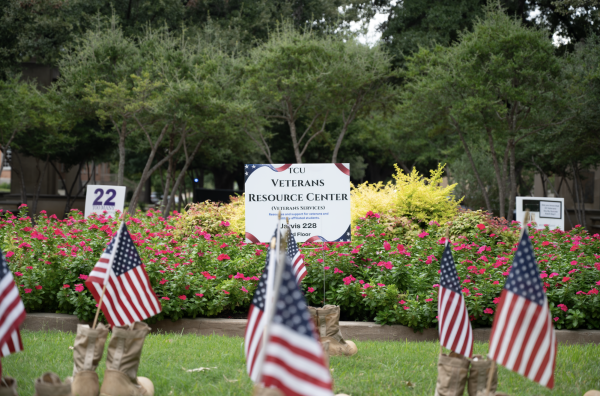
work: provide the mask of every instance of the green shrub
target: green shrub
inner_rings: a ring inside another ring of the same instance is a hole
[[[446,227],[432,220],[423,230],[407,219],[369,212],[355,225],[352,243],[301,244],[308,273],[302,285],[310,304],[320,306],[324,299],[324,280],[326,302],[341,305],[343,320],[373,320],[383,324],[403,324],[417,330],[436,326],[439,271]],[[144,263],[152,285],[163,306],[163,312],[150,320],[239,315],[246,314],[265,262],[266,246],[246,244],[241,233],[229,231],[231,226],[212,223],[216,233],[207,232],[197,225],[189,226],[184,234],[176,235],[181,216],[162,218],[158,212],[148,211],[126,219],[128,228]],[[0,217],[0,241],[28,312],[42,311],[74,314],[84,321],[92,320],[96,309],[92,296],[82,285],[108,242],[119,226],[119,222],[101,215],[84,219],[81,212],[75,211],[64,221],[41,213],[34,228],[24,209],[18,217],[8,213]],[[570,231],[531,230],[531,236],[556,327],[571,329],[584,328],[600,330],[600,234],[591,235],[581,228]],[[451,222],[453,252],[473,326],[490,326],[499,296],[509,271],[520,230],[518,223],[507,224],[480,212],[460,212]]]
[[[430,171],[430,177],[421,176],[414,168],[410,174],[406,174],[395,164],[396,172],[393,176],[394,182],[370,184],[366,182],[356,187],[352,185],[351,200],[351,208],[352,224],[356,226],[356,221],[362,216],[369,211],[406,218],[416,222],[423,226],[432,221],[443,223],[453,218],[458,211],[460,200],[456,201],[453,194],[456,184],[442,187],[442,178],[444,166],[440,164],[437,169]]]

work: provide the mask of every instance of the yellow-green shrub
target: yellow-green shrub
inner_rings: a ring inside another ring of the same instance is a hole
[[[190,235],[198,225],[203,231],[213,234],[232,232],[240,234],[244,234],[245,230],[245,198],[243,194],[242,196],[230,196],[231,202],[226,204],[208,201],[189,204],[183,213],[179,214],[176,224],[175,234],[179,237],[185,237]],[[223,224],[229,224],[228,226]]]
[[[393,176],[394,180],[384,184],[380,182],[375,184],[364,183],[356,187],[352,184],[351,201],[351,213],[353,225],[361,217],[365,216],[368,211],[390,214],[396,217],[405,217],[420,223],[427,223],[432,220],[441,223],[451,220],[456,214],[460,200],[456,201],[453,192],[457,184],[441,187],[444,165],[439,164],[438,168],[430,171],[430,177],[421,176],[414,168],[410,174],[406,174],[395,164],[396,172]]]

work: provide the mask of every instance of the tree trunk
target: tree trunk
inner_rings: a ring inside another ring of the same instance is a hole
[[[188,157],[187,153],[187,149],[184,142],[184,151],[186,155],[186,161],[181,171],[180,171],[171,193],[166,207],[163,213],[163,217],[167,216],[174,201],[174,197],[176,192],[185,176],[186,173],[197,152],[203,141],[204,140],[200,140],[197,144],[192,153]]]
[[[484,185],[480,177],[477,169],[468,146],[463,136],[461,129],[460,129],[457,124],[454,125],[457,130],[461,141],[466,152],[470,162],[481,192],[484,198],[488,212],[492,213],[492,210],[488,195]]]
[[[151,146],[151,151],[145,166],[140,180],[131,198],[129,209],[129,214],[133,215],[135,212],[140,193],[147,179],[151,176],[154,171],[160,167],[163,163],[169,159],[180,149],[182,141],[185,139],[185,131],[181,137],[180,141],[175,151],[170,151],[167,157],[164,158],[153,167],[152,164],[157,151],[167,130],[169,125],[166,125],[157,139],[153,146]]]
[[[356,116],[357,112],[361,109],[364,96],[364,93],[360,93],[357,98],[350,111],[347,118],[344,121],[340,135],[339,135],[335,145],[332,157],[332,163],[337,163],[337,157],[341,144],[349,126],[353,121]],[[343,112],[342,117],[343,119]]]
[[[296,163],[301,164],[302,160],[300,152],[299,144],[297,140],[297,132],[295,122],[296,121],[288,119],[288,123],[292,140],[295,158],[296,158]]]
[[[67,217],[72,205],[75,199],[71,200],[72,196],[73,190],[77,181],[80,176],[83,164],[83,162],[79,163],[79,167],[73,182],[70,189],[68,191],[65,184],[65,193],[67,197],[64,212]],[[80,194],[78,193],[75,197],[76,199],[76,196]],[[64,185],[64,180],[63,183]],[[81,188],[80,191],[81,193]]]

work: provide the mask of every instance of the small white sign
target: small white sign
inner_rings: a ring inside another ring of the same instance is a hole
[[[530,222],[537,224],[536,228],[543,229],[547,225],[550,229],[554,229],[558,228],[564,231],[564,198],[538,197],[516,197],[516,220],[523,224],[525,213],[528,209],[530,213]]]
[[[273,235],[278,212],[281,211],[283,223],[289,217],[289,226],[297,242],[336,241],[350,241],[350,179],[349,164],[335,163],[326,164],[246,164],[244,169],[245,177],[245,210],[246,240],[253,243],[268,242]]]
[[[544,201],[540,201],[540,212],[539,217],[543,218],[562,219],[562,202]]]
[[[96,185],[88,185],[87,189],[85,209],[85,215],[86,219],[91,213],[102,214],[108,217],[109,216],[115,217],[115,212],[118,210],[123,212],[126,192],[126,187],[122,186]]]

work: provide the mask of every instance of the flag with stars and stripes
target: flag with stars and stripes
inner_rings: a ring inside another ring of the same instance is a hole
[[[270,249],[268,247],[265,267],[256,289],[249,311],[247,323],[245,331],[244,349],[246,358],[247,372],[251,379],[256,382],[258,379],[258,370],[256,370],[256,364],[261,351],[263,341],[263,337],[266,319],[265,313],[266,303],[268,271],[270,262],[272,257],[275,258]]]
[[[290,230],[289,234],[288,241],[287,253],[291,260],[294,273],[299,284],[307,274],[304,261],[298,247],[294,236]]]
[[[272,321],[269,325],[268,336],[265,348],[265,357],[260,371],[262,382],[266,388],[272,387],[279,389],[285,396],[333,396],[331,372],[325,362],[324,353],[306,303],[304,296],[299,287],[290,262],[288,260],[284,265],[281,284],[277,298],[274,305],[275,310]]]
[[[525,227],[518,245],[511,269],[502,292],[495,316],[490,337],[489,357],[507,368],[551,389],[553,388],[557,346],[555,334],[547,299],[536,261],[533,248]]]
[[[106,282],[106,290],[102,302],[101,309],[111,326],[122,326],[146,319],[161,312],[162,307],[150,284],[150,281],[135,245],[132,240],[124,221],[117,233],[108,244],[85,283],[97,302],[99,303],[104,285]]]
[[[23,346],[20,335],[19,327],[25,319],[26,314],[25,309],[11,271],[8,266],[1,251],[0,252],[0,357],[6,356],[23,350]],[[2,371],[0,363],[0,377]]]
[[[446,243],[441,262],[440,283],[439,289],[438,304],[439,335],[441,345],[454,352],[468,357],[472,357],[473,347],[473,334],[465,301],[460,287],[460,283],[453,257],[450,244]]]

